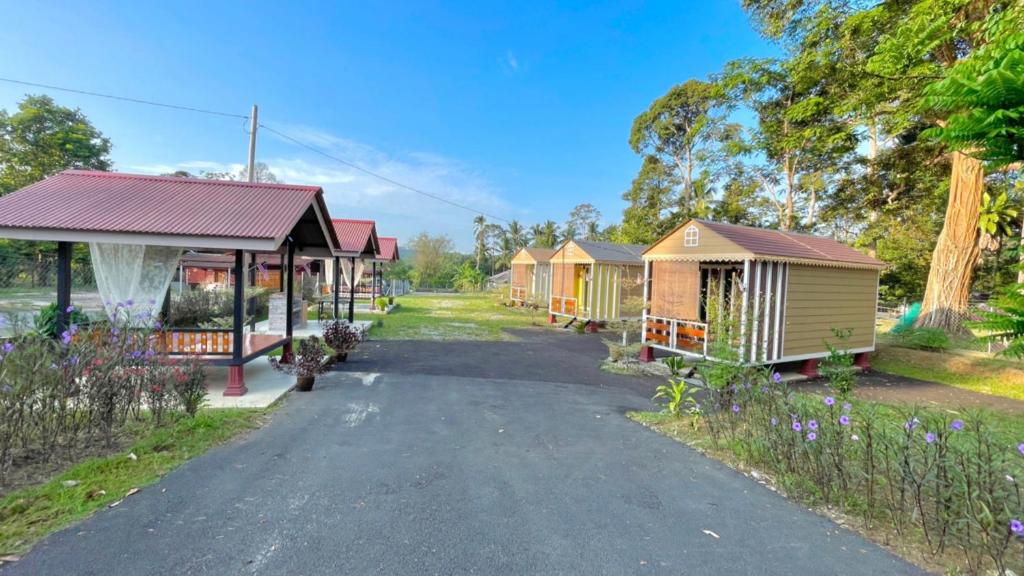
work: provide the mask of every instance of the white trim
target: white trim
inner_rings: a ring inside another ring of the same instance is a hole
[[[163,246],[189,248],[199,248],[233,250],[239,249],[252,252],[276,252],[280,246],[271,238],[262,239],[209,236],[195,236],[122,232],[107,232],[74,230],[36,229],[9,227],[0,227],[0,238],[41,241],[73,242],[80,243],[97,242],[121,244]]]
[[[827,357],[830,353],[826,352],[818,352],[816,353],[812,353],[782,357],[777,359],[776,362],[779,363]],[[843,350],[842,352],[853,354],[865,352],[870,352],[874,351],[874,346]]]
[[[590,317],[594,318],[596,313],[595,309],[594,294],[594,281],[596,274],[596,264],[590,266],[589,274],[585,268],[583,278],[586,283],[586,290],[587,312]]]
[[[771,329],[771,312],[773,304],[777,307],[777,303],[773,303],[772,299],[773,293],[773,276],[776,265],[775,263],[770,262],[766,263],[767,273],[767,277],[765,281],[765,303],[763,324],[764,330],[761,347],[764,360],[769,361],[769,353],[768,346]]]
[[[780,342],[781,324],[780,320],[781,316],[781,310],[784,303],[784,298],[780,298],[783,294],[783,275],[789,264],[782,263],[778,263],[779,271],[777,277],[777,284],[775,309],[773,345],[773,358],[778,358],[781,354]]]
[[[644,276],[643,295],[641,317],[642,322],[641,331],[641,343],[646,343],[646,323],[648,315],[649,293],[650,272],[652,264],[650,261],[644,261]]]
[[[641,256],[643,260],[660,261],[695,261],[705,263],[721,263],[736,262],[755,258],[762,261],[769,261],[832,268],[881,270],[887,268],[889,264],[865,264],[846,262],[838,260],[821,260],[790,258],[738,252],[738,253],[704,254],[650,254]]]
[[[780,337],[780,347],[779,358],[784,357],[785,349],[786,324],[788,321],[788,311],[784,311],[782,321],[780,327],[781,336]],[[785,283],[783,289],[783,302],[788,310],[788,291],[790,284],[791,265],[787,262],[785,265]]]
[[[872,351],[877,346],[877,314],[879,298],[880,277],[880,273],[876,275],[876,280],[875,303],[874,312],[872,320]]]
[[[746,358],[746,337],[749,294],[750,262],[749,258],[744,260],[743,280],[739,290],[742,298],[741,309],[740,344],[739,354],[740,358]]]
[[[764,263],[759,261],[754,261],[754,282],[752,322],[750,338],[750,361],[754,363],[758,362],[758,345],[760,308],[761,271]]]
[[[700,229],[694,224],[692,224],[683,231],[683,247],[699,247],[699,241]],[[693,232],[692,239],[691,236],[691,232]]]

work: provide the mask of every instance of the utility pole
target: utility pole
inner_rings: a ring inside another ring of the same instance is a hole
[[[255,181],[255,164],[256,142],[258,122],[258,107],[254,104],[251,111],[251,122],[248,155],[248,160],[247,181],[251,183]]]

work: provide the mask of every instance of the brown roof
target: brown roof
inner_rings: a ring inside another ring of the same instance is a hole
[[[334,219],[332,223],[339,240],[339,251],[353,255],[376,256],[378,248],[378,240],[375,227],[375,222],[371,220],[343,219]]]
[[[320,187],[155,176],[93,171],[67,170],[0,198],[0,236],[4,229],[204,237],[235,239],[283,241],[309,212],[319,210],[323,218],[328,218]],[[327,242],[336,245],[338,240],[327,226]]]
[[[692,222],[696,222],[749,252],[755,257],[767,257],[794,260],[852,264],[856,265],[884,267],[885,263],[860,252],[852,247],[830,238],[779,230],[759,228],[705,220],[692,219],[675,228],[679,230]]]

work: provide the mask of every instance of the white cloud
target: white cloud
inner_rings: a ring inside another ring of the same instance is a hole
[[[474,213],[425,196],[309,151],[298,149],[295,154],[259,158],[282,182],[317,185],[323,188],[332,217],[375,219],[378,223],[378,232],[385,236],[398,236],[403,242],[422,231],[448,234],[459,249],[467,251],[472,248],[472,223]],[[503,199],[500,190],[485,177],[458,161],[435,153],[419,151],[396,155],[386,153],[371,146],[308,127],[298,126],[283,127],[279,129],[302,142],[392,180],[463,205],[503,218],[519,217],[523,211]],[[191,160],[173,164],[148,164],[129,166],[131,170],[149,173],[168,173],[177,170],[187,170],[194,173],[206,171],[238,171],[243,165],[203,160]]]

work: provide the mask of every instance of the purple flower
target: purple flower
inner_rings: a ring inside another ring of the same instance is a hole
[[[950,430],[955,431],[961,431],[964,426],[964,422],[958,419],[951,422],[949,426]]]
[[[929,432],[925,434],[925,439],[926,443],[931,444],[935,442],[936,438],[935,434],[931,432]]]
[[[792,424],[792,429],[795,431],[799,432],[802,430],[802,426],[800,422],[795,420]]]
[[[768,391],[768,390],[767,386],[763,386],[763,384],[760,388],[760,392],[763,393],[767,393]]]
[[[731,409],[734,414],[738,414],[739,413],[741,409],[739,405],[737,404],[733,404]]]
[[[919,419],[915,417],[905,423],[904,428],[909,431],[916,429],[919,423]]]
[[[71,331],[65,330],[61,336],[62,343],[65,345],[69,345],[72,341],[73,337]]]
[[[69,305],[66,309],[65,312],[69,314],[73,313],[75,311],[75,307],[73,305]]]
[[[154,324],[154,329],[159,330],[161,330],[163,326],[161,322],[160,321],[156,321]]]
[[[775,427],[776,426],[778,425],[778,420],[776,417],[772,417],[771,420],[771,426]]]
[[[816,433],[812,431],[808,433],[806,437],[808,441],[812,442],[816,440]]]
[[[839,421],[840,425],[845,426],[849,426],[850,424],[850,419],[848,415],[844,414],[839,417]]]
[[[134,302],[133,299],[127,299],[124,304],[125,304],[126,307],[130,307],[134,306]]]
[[[68,358],[68,360],[69,364],[73,366],[78,364],[79,362],[79,357],[77,356],[72,356]]]
[[[772,376],[772,381],[776,384],[778,384],[782,382],[782,377],[780,373],[776,372],[774,372]]]
[[[151,359],[155,356],[155,352],[152,350],[147,350],[144,355],[146,359]]]
[[[12,352],[13,351],[15,347],[13,343],[11,342],[5,342],[2,349],[4,353],[4,354],[8,354]]]
[[[1012,519],[1010,522],[1010,529],[1013,534],[1017,536],[1024,536],[1024,524],[1018,519]]]
[[[1024,455],[1024,443],[1020,443],[1018,446],[1018,451],[1022,454],[1020,455]]]
[[[835,404],[835,400],[832,396],[828,396],[824,398],[824,404],[831,407]]]
[[[744,388],[749,390],[751,388],[751,384],[750,382],[746,382],[745,384],[744,382]]]
[[[810,420],[808,423],[808,428],[811,430],[817,430],[818,428],[818,424],[816,420]]]
[[[155,306],[156,304],[156,299],[152,298],[151,297],[148,301],[149,305],[151,306]]]
[[[845,412],[849,412],[851,411],[853,407],[851,403],[847,402],[843,404],[842,409]]]

